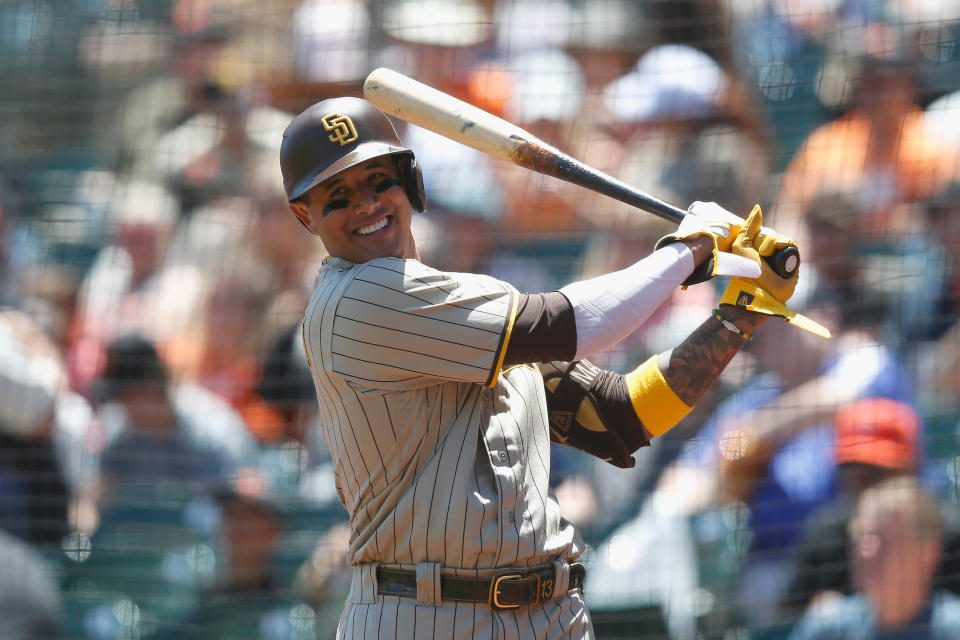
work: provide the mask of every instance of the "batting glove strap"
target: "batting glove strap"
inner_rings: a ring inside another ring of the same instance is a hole
[[[755,312],[783,318],[797,327],[824,338],[831,338],[831,333],[827,328],[807,317],[792,311],[786,305],[753,281],[736,278],[732,278],[720,300],[720,304],[731,304]]]

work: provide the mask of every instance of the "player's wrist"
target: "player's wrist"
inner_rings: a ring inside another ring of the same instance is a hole
[[[724,318],[729,321],[735,323],[737,327],[746,332],[753,333],[754,330],[765,322],[768,316],[764,314],[749,310],[741,306],[727,303],[720,303],[717,308]]]
[[[693,256],[695,265],[699,265],[705,262],[712,257],[715,246],[715,241],[709,234],[697,234],[680,239],[678,242],[686,246],[690,251]]]

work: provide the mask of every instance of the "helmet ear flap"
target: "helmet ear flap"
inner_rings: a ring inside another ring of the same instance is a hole
[[[426,207],[426,198],[421,169],[415,159],[412,155],[397,155],[397,165],[401,181],[407,194],[413,208],[422,213]]]

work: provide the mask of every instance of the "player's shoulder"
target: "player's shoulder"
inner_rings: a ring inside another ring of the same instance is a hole
[[[450,292],[461,287],[475,287],[480,286],[502,288],[510,286],[486,274],[447,271],[435,268],[415,259],[404,259],[388,257],[374,259],[361,264],[354,265],[347,276],[359,283],[373,283],[395,289],[407,291],[412,289],[423,291],[434,289]]]
[[[355,263],[340,257],[328,256],[322,263],[317,276],[317,286],[328,280],[338,280],[354,278],[362,274],[367,278],[383,277],[388,278],[393,274],[409,274],[413,275],[443,273],[430,267],[415,259],[405,259],[393,257],[382,257],[360,263]]]

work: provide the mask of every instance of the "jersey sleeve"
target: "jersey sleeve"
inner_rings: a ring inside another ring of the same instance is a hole
[[[438,271],[413,260],[382,258],[357,266],[333,304],[308,316],[305,338],[313,354],[321,353],[325,366],[354,384],[389,390],[409,389],[452,380],[480,383],[492,386],[498,377],[517,311],[518,293],[512,286],[489,276]]]

